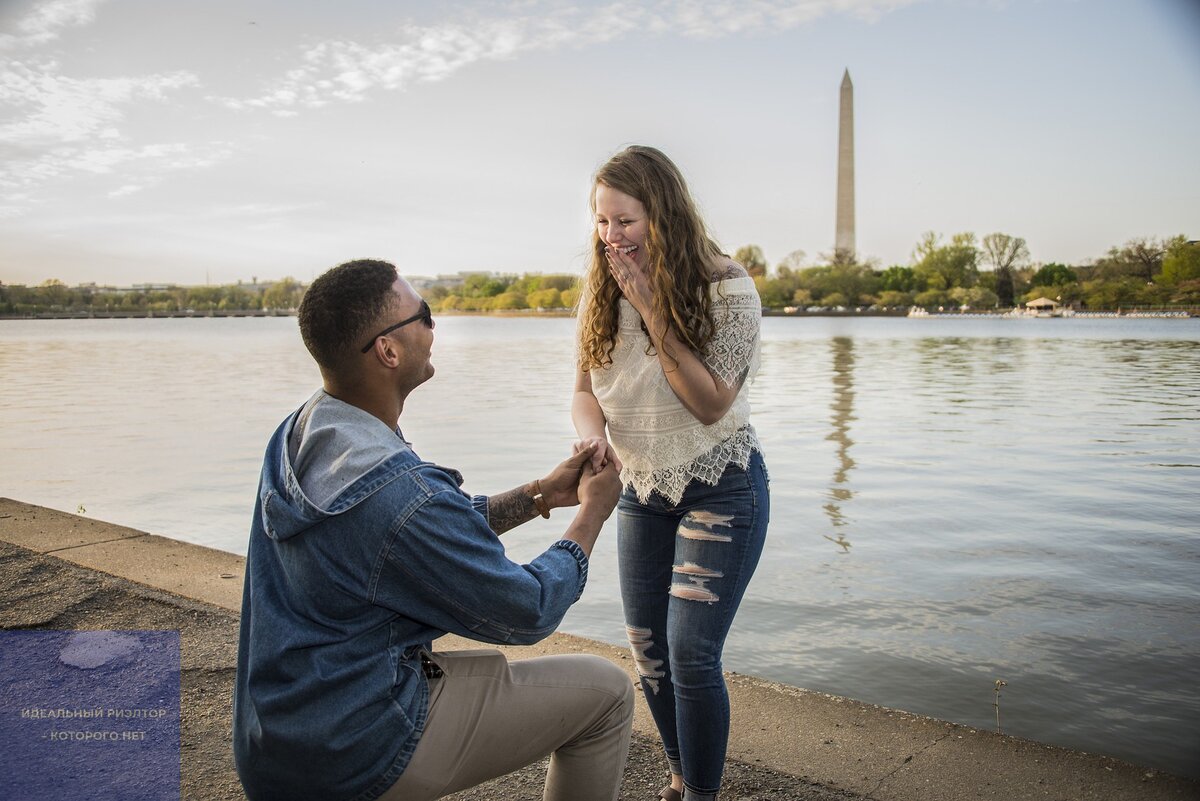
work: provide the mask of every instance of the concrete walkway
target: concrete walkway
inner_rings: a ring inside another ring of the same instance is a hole
[[[1048,801],[1187,801],[1200,798],[1200,783],[1104,757],[1050,746],[740,675],[728,675],[733,714],[727,781],[721,798],[732,801],[872,799],[876,801],[942,801],[1044,799]],[[244,562],[242,557],[12,500],[0,498],[0,629],[179,629],[183,651],[183,799],[199,801],[242,798],[230,755],[230,708]],[[621,801],[652,801],[666,774],[646,707],[640,701],[633,745]],[[632,662],[621,648],[568,635],[554,635],[536,646],[504,649],[512,659],[550,653],[588,652],[605,656],[634,676]],[[544,766],[532,767],[454,798],[459,799],[540,800]],[[434,645],[443,651],[470,645],[449,636]]]

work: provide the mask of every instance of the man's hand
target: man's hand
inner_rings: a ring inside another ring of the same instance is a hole
[[[540,487],[544,498],[551,508],[574,506],[580,503],[578,492],[582,468],[592,459],[595,452],[595,445],[581,449],[576,449],[572,456],[557,466],[545,477],[540,480]]]
[[[576,542],[589,557],[599,533],[615,507],[621,492],[622,486],[616,464],[610,460],[601,470],[595,470],[590,461],[585,459],[577,489],[580,508],[574,520],[563,535],[563,539]]]
[[[623,466],[609,442],[602,436],[593,436],[573,443],[573,454],[586,449],[593,449],[591,460],[592,467],[595,472],[599,472],[605,464],[611,461],[615,463],[618,473],[622,470]]]
[[[578,488],[578,495],[582,507],[589,512],[600,514],[604,520],[610,515],[618,500],[622,490],[622,484],[614,462],[610,461],[599,472],[595,471],[589,462],[584,466]]]

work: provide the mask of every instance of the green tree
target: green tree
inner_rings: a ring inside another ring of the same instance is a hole
[[[805,251],[798,249],[792,251],[785,256],[777,266],[777,274],[782,275],[788,275],[793,274],[799,271],[803,268],[803,263],[806,257]]]
[[[874,271],[867,265],[850,263],[831,265],[830,270],[825,280],[827,287],[835,294],[841,295],[843,299],[841,303],[834,303],[826,298],[826,303],[830,305],[844,305],[855,306],[859,305],[864,296],[875,293],[877,287],[877,283]]]
[[[957,287],[948,292],[951,301],[960,307],[975,309],[991,309],[997,306],[998,298],[995,292],[979,286],[969,288]]]
[[[553,289],[563,291],[575,288],[579,282],[579,277],[571,274],[552,274],[542,276],[541,289]]]
[[[1145,281],[1151,281],[1161,269],[1167,246],[1166,242],[1153,238],[1133,238],[1119,248],[1114,247],[1101,259],[1095,265],[1096,277],[1112,279],[1118,279],[1128,276],[1141,278]]]
[[[297,308],[303,296],[303,288],[298,281],[290,277],[286,277],[273,283],[263,292],[262,305],[263,309],[286,310],[292,310]]]
[[[835,291],[824,296],[822,300],[823,304],[829,307],[836,308],[843,308],[852,304],[848,304],[848,298],[841,293]]]
[[[121,294],[120,301],[120,306],[123,311],[132,311],[139,310],[145,307],[146,301],[146,297],[144,293],[137,291],[129,291]]]
[[[491,310],[516,310],[528,308],[525,295],[517,291],[506,291],[492,297],[484,308]]]
[[[1014,296],[1013,273],[1029,261],[1029,253],[1024,239],[998,232],[986,235],[982,241],[984,259],[991,264],[995,275],[995,292],[1000,306],[1010,307],[1014,305]]]
[[[32,311],[33,301],[33,291],[25,285],[6,285],[0,284],[0,307],[6,314],[23,314]]]
[[[973,233],[966,232],[953,235],[949,244],[941,245],[940,236],[932,232],[926,232],[914,250],[915,270],[917,278],[930,290],[946,290],[957,286],[968,287],[974,286],[978,278],[978,251]]]
[[[915,305],[927,308],[938,307],[950,305],[951,301],[946,291],[938,289],[928,289],[915,295],[914,300]]]
[[[441,284],[426,287],[420,293],[423,299],[433,308],[439,307],[442,300],[450,294],[450,288]]]
[[[562,306],[561,293],[558,289],[550,288],[548,289],[540,289],[530,293],[526,297],[526,301],[529,308],[557,308]]]
[[[750,276],[755,277],[766,276],[768,268],[768,263],[760,247],[756,245],[745,245],[736,251],[733,258],[745,268]]]
[[[891,291],[903,293],[908,293],[918,288],[918,280],[914,268],[900,265],[893,265],[880,273],[878,284],[880,291]]]
[[[474,273],[467,276],[463,283],[462,295],[472,297],[494,297],[506,291],[514,279],[510,277],[494,277],[484,273]]]
[[[1196,307],[1200,307],[1200,278],[1178,282],[1173,288],[1172,294],[1170,298],[1170,303]]]
[[[146,297],[146,308],[151,311],[158,312],[172,312],[181,311],[181,307],[177,294],[172,291],[161,290],[149,292]]]
[[[879,295],[877,299],[877,304],[886,308],[903,307],[913,305],[913,297],[911,293],[893,290],[884,290]]]
[[[1042,266],[1032,277],[1031,282],[1034,286],[1055,287],[1077,282],[1078,278],[1077,274],[1067,266],[1056,263],[1052,263]]]
[[[1114,310],[1124,307],[1136,305],[1140,302],[1140,292],[1146,283],[1136,278],[1126,277],[1116,280],[1096,279],[1085,282],[1082,287],[1084,302],[1088,308],[1102,310]]]
[[[1200,279],[1200,241],[1188,241],[1182,236],[1178,236],[1169,241],[1163,261],[1160,279],[1169,286],[1175,286],[1196,279]]]
[[[230,286],[225,288],[225,292],[218,304],[218,309],[234,311],[256,309],[258,300],[256,295],[239,286]]]
[[[225,294],[225,289],[218,286],[199,286],[190,288],[181,293],[183,297],[182,304],[176,294],[176,304],[199,311],[209,311],[218,308],[222,298]]]
[[[781,308],[790,304],[792,295],[788,290],[786,282],[776,279],[770,279],[761,274],[753,278],[759,294],[761,303],[764,308]]]
[[[67,303],[70,295],[70,289],[59,279],[47,279],[38,288],[39,301],[52,309],[64,309]]]

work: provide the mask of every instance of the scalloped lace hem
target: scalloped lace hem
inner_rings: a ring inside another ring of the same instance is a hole
[[[763,450],[752,426],[745,426],[721,443],[689,463],[660,470],[644,471],[624,470],[621,477],[625,485],[634,490],[640,503],[645,503],[649,500],[651,493],[656,491],[673,505],[678,504],[691,481],[696,480],[715,487],[729,463],[736,464],[743,469],[747,468],[752,452]]]

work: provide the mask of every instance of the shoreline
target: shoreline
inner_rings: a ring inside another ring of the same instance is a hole
[[[296,317],[296,310],[244,310],[240,311],[184,312],[49,312],[30,315],[0,315],[0,321],[109,320],[114,319],[199,319]],[[817,318],[908,318],[920,320],[937,319],[1033,319],[999,311],[959,311],[931,312],[921,315],[910,315],[906,309],[856,311],[852,310],[801,311],[789,312],[779,309],[763,309],[763,317],[798,319]],[[1193,309],[1099,310],[1078,312],[1068,317],[1057,317],[1051,319],[1122,320],[1144,319],[1163,320],[1186,320],[1200,318],[1200,313]],[[470,311],[452,310],[436,312],[438,317],[558,318],[572,318],[575,312],[568,310],[521,310]]]
[[[880,801],[956,801],[968,799],[1143,799],[1150,801],[1200,798],[1200,782],[1107,757],[1035,742],[737,674],[727,674],[733,711],[729,755],[737,776],[744,766],[746,782],[797,782],[781,796],[769,793],[762,798],[856,798]],[[0,497],[0,543],[8,544],[7,571],[12,577],[13,565],[41,560],[70,566],[78,581],[119,579],[157,594],[155,603],[187,608],[202,607],[236,620],[244,575],[245,557]],[[595,653],[616,663],[633,678],[633,665],[625,649],[571,635],[555,634],[535,646],[500,648],[514,658],[556,653]],[[644,703],[640,700],[635,725],[640,763],[654,776],[658,770],[653,753],[653,727]],[[17,616],[25,601],[0,605],[4,628],[38,628]],[[219,755],[228,750],[219,728],[202,731],[204,747]],[[184,669],[216,670],[201,653],[189,659],[185,637]],[[478,645],[446,636],[434,646],[445,650]],[[222,653],[236,652],[236,642],[221,641]],[[57,590],[78,596],[77,589],[59,582]],[[25,580],[10,580],[10,592],[19,592]],[[203,714],[229,714],[217,703]],[[512,789],[497,792],[496,798],[517,798]],[[537,781],[525,781],[538,794],[518,797],[541,797]],[[193,747],[185,725],[185,757]],[[73,627],[54,624],[55,616],[40,625],[51,628]],[[222,682],[232,680],[225,665]],[[77,628],[105,628],[91,623]],[[185,698],[184,719],[191,710]]]

